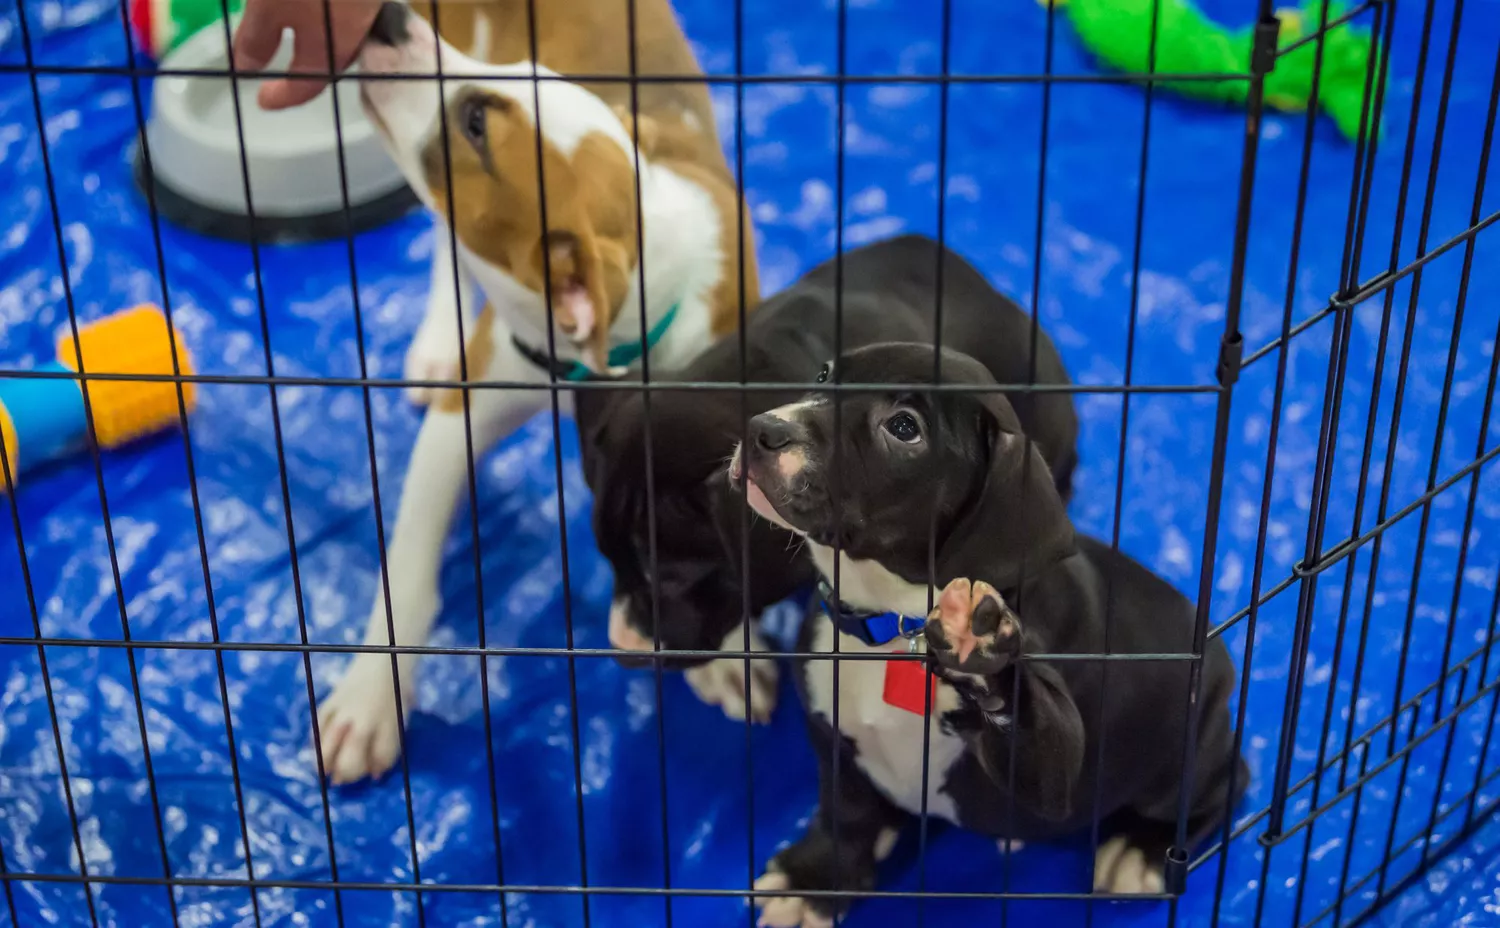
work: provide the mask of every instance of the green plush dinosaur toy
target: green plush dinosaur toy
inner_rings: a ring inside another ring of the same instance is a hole
[[[1188,0],[1050,0],[1064,9],[1083,44],[1106,65],[1131,73],[1146,73],[1149,65],[1152,4],[1158,2],[1155,72],[1177,74],[1248,73],[1255,28],[1228,29],[1210,20]],[[1353,140],[1358,135],[1372,45],[1370,34],[1344,23],[1326,33],[1316,103],[1331,117],[1345,136]],[[1265,104],[1286,112],[1301,112],[1309,108],[1317,43],[1310,42],[1278,58],[1263,82]],[[1232,103],[1245,101],[1248,90],[1247,80],[1225,81],[1164,81],[1160,85],[1187,97]],[[1316,30],[1320,21],[1322,0],[1306,0],[1301,8],[1279,10],[1278,48],[1284,48]],[[1329,0],[1327,18],[1332,22],[1344,14],[1348,7]]]

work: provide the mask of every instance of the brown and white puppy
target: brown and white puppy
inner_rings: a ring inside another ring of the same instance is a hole
[[[667,0],[549,0],[536,4],[537,61],[531,61],[530,0],[483,0],[426,6],[425,11],[454,42],[440,41],[428,21],[397,2],[385,4],[359,57],[363,106],[407,179],[438,218],[428,312],[407,357],[408,378],[458,383],[462,355],[468,379],[537,384],[621,373],[648,350],[653,364],[681,366],[738,323],[742,254],[745,298],[751,305],[759,298],[752,245],[717,138],[705,85]],[[417,389],[412,399],[431,404],[415,442],[386,559],[390,633],[384,596],[372,606],[364,641],[370,644],[423,645],[439,608],[438,573],[444,540],[468,473],[468,445],[480,453],[548,404],[545,389],[513,389],[435,390]],[[324,766],[336,783],[381,774],[394,763],[400,744],[396,689],[387,655],[358,655],[319,713]],[[685,83],[642,86],[636,120],[626,81],[579,85],[558,74],[629,75],[628,10],[635,7],[639,73],[685,75]],[[403,701],[415,693],[416,658],[403,654],[399,664]],[[474,286],[482,293],[484,310],[471,319]]]
[[[827,897],[799,897],[797,890],[870,889],[888,832],[923,812],[998,838],[1032,840],[1085,830],[1097,814],[1106,839],[1096,856],[1093,886],[1110,893],[1161,893],[1166,850],[1173,844],[1181,790],[1187,789],[1187,833],[1192,844],[1212,833],[1247,782],[1245,766],[1233,753],[1228,703],[1235,676],[1225,645],[1213,640],[1204,654],[1193,780],[1182,784],[1191,661],[1140,661],[1100,662],[1028,660],[1031,654],[1192,654],[1195,609],[1174,587],[1108,545],[1075,534],[1044,463],[1006,398],[998,392],[925,392],[932,366],[930,345],[872,346],[846,354],[834,364],[843,383],[889,385],[888,390],[846,393],[837,425],[829,401],[816,395],[756,417],[730,471],[748,480],[748,498],[758,513],[804,537],[820,574],[833,582],[835,541],[839,545],[838,588],[807,621],[799,651],[860,656],[906,648],[850,634],[854,621],[923,628],[928,665],[939,681],[928,698],[917,681],[915,709],[887,700],[887,659],[841,660],[837,678],[827,658],[802,660],[798,677],[820,766],[820,807],[803,838],[774,857],[758,888],[788,892],[765,905],[761,925],[816,925],[834,914]],[[982,389],[995,383],[982,364],[951,352],[943,362],[944,383]]]
[[[595,537],[615,572],[609,634],[614,647],[633,652],[744,650],[746,641],[759,650],[759,636],[741,623],[813,582],[814,574],[795,537],[766,521],[746,518],[741,495],[723,479],[722,466],[744,434],[746,418],[795,399],[836,351],[835,327],[841,318],[844,348],[893,341],[941,341],[975,356],[1002,382],[1068,383],[1068,377],[1053,342],[1039,330],[1032,364],[1032,318],[957,253],[920,235],[903,235],[861,246],[812,269],[790,287],[768,298],[747,321],[744,330],[722,338],[685,368],[652,375],[663,380],[788,384],[781,390],[653,391],[648,405],[641,393],[580,393],[578,407],[584,474],[594,494]],[[734,718],[768,719],[775,704],[775,661],[753,660],[747,701],[744,659],[660,658],[664,666],[685,668],[690,687]],[[1028,433],[1037,441],[1062,493],[1066,495],[1076,458],[1077,418],[1069,395],[1054,392],[1017,396],[1016,411]],[[943,293],[942,323],[938,325],[935,295]]]

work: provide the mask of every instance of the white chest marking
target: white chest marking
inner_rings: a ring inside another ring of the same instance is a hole
[[[906,812],[922,814],[923,716],[884,702],[885,661],[861,660],[839,661],[839,697],[838,730],[856,746],[856,763],[886,797]],[[841,557],[840,594],[845,603],[870,610],[897,609],[909,615],[926,615],[927,587],[906,582],[875,564]],[[962,738],[942,731],[941,715],[959,707],[959,695],[952,687],[939,682],[928,721],[926,812],[957,824],[959,819],[953,799],[942,790],[949,770],[966,751]],[[817,623],[809,645],[814,653],[830,653],[837,634],[841,653],[861,654],[902,649],[900,641],[874,648],[849,635],[838,633],[827,617],[815,616],[808,620]],[[807,666],[809,710],[833,721],[834,661],[810,660]],[[809,542],[815,560],[831,583],[832,550]]]

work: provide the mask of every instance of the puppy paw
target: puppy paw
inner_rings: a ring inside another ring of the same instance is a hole
[[[335,785],[347,784],[366,778],[378,778],[393,766],[400,752],[401,738],[390,657],[384,654],[359,654],[332,694],[319,706],[318,720],[324,775]],[[414,691],[415,681],[403,673],[402,690]]]
[[[963,673],[985,675],[997,673],[1007,665],[1019,649],[1021,634],[1020,620],[993,587],[984,582],[959,577],[945,587],[928,619],[925,630],[929,650],[942,667]]]
[[[757,923],[758,928],[831,928],[834,920],[831,913],[820,907],[819,900],[811,900],[793,895],[755,896],[755,905],[761,911]],[[774,865],[753,883],[756,891],[773,892],[792,889],[792,881],[788,875],[775,869]]]
[[[1158,894],[1165,891],[1164,868],[1159,854],[1149,854],[1147,850],[1133,843],[1125,835],[1115,835],[1101,845],[1096,853],[1093,891],[1120,894]]]
[[[686,681],[700,700],[710,705],[718,705],[731,720],[743,721],[748,717],[751,722],[759,724],[769,723],[775,707],[777,694],[778,672],[776,663],[769,659],[750,659],[750,704],[746,705],[745,670],[746,660],[739,658],[722,658],[688,669],[685,673]]]
[[[450,318],[439,321],[434,317],[445,313],[452,316],[452,308],[433,307],[419,328],[405,356],[403,378],[409,381],[442,381],[456,383],[460,382],[460,363],[461,349],[456,322]],[[443,392],[441,388],[430,386],[409,386],[405,391],[409,401],[418,406],[429,405]]]

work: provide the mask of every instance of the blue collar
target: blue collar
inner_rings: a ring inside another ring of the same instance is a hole
[[[577,382],[595,379],[599,376],[579,360],[554,359],[546,351],[528,345],[513,335],[512,340],[521,355],[538,367],[555,375],[557,379],[572,382]],[[607,363],[610,367],[628,367],[640,359],[645,353],[658,344],[675,318],[681,304],[676,304],[663,315],[646,334],[644,345],[638,340],[613,346],[608,352]]]
[[[874,613],[853,609],[838,601],[826,580],[819,579],[818,590],[823,610],[835,624],[840,631],[853,636],[870,646],[881,646],[899,638],[910,638],[920,634],[927,617],[910,616],[895,612]]]

